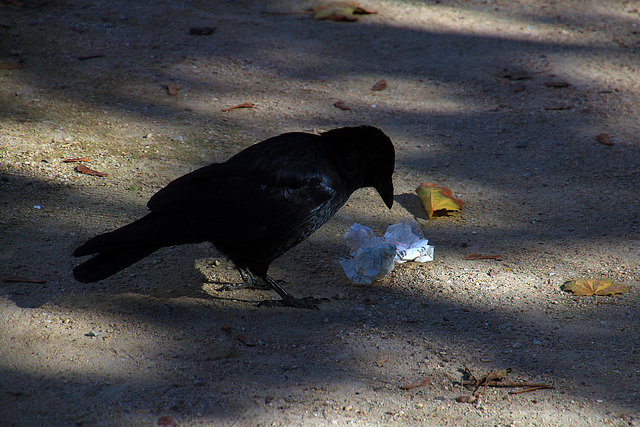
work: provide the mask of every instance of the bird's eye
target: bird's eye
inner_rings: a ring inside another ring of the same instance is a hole
[[[290,188],[285,188],[283,192],[283,195],[286,200],[292,200],[294,197],[294,191]]]

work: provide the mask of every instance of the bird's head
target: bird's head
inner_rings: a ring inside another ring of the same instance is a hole
[[[388,208],[392,208],[394,192],[392,177],[395,167],[395,152],[393,144],[389,137],[379,129],[371,126],[360,126],[336,129],[323,133],[323,136],[327,136],[341,154],[340,161],[344,174],[352,180],[357,188],[368,187],[375,188]]]

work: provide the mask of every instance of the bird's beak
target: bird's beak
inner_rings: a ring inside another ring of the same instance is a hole
[[[393,205],[393,198],[394,194],[393,183],[391,177],[388,178],[375,186],[377,191],[383,200],[386,206],[391,209]]]

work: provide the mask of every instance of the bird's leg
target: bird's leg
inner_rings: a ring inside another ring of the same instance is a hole
[[[216,290],[221,291],[233,291],[241,289],[259,289],[264,290],[273,289],[270,285],[260,278],[255,277],[248,269],[238,268],[240,274],[243,282],[241,283],[228,283],[223,285]]]
[[[281,296],[282,300],[267,300],[259,302],[259,306],[266,306],[270,307],[281,306],[310,309],[318,309],[317,304],[325,301],[322,299],[317,299],[313,297],[302,298],[300,299],[294,297],[283,288],[280,285],[277,281],[270,277],[265,275],[262,278],[267,284]]]
[[[248,269],[242,268],[238,268],[239,271],[245,286],[251,289],[261,289],[265,290],[267,289],[271,289],[270,285],[260,278],[256,278]]]
[[[281,307],[285,306],[290,307],[310,309],[318,309],[317,304],[326,301],[326,299],[317,299],[313,297],[302,298],[300,299],[294,297],[285,290],[281,285],[282,281],[276,280],[268,276],[256,276],[247,269],[243,268],[237,268],[243,280],[243,283],[237,284],[227,284],[217,290],[234,290],[246,288],[253,289],[271,289],[278,293],[282,299],[280,300],[267,300],[259,302],[259,306],[277,307]]]

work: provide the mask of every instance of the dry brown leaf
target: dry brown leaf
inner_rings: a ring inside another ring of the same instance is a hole
[[[573,107],[570,105],[565,104],[562,104],[558,105],[552,105],[544,106],[544,110],[553,111],[558,111],[571,109]]]
[[[190,27],[189,32],[190,35],[201,36],[211,35],[212,33],[216,31],[217,27],[203,26],[205,27]]]
[[[81,164],[76,167],[75,170],[80,173],[95,176],[104,177],[108,176],[108,174],[103,172],[99,172],[95,170],[91,169],[86,166]]]
[[[400,389],[404,390],[408,390],[426,385],[430,382],[430,378],[426,377],[425,377],[414,382],[399,386]]]
[[[605,133],[602,133],[596,136],[597,143],[598,142],[604,145],[609,146],[613,146],[614,144],[609,134]]]
[[[158,419],[157,424],[159,426],[167,426],[174,427],[178,425],[172,418],[170,415],[164,415]]]
[[[7,60],[0,60],[0,70],[6,70],[21,69],[22,67],[21,63],[19,61]]]
[[[82,55],[77,58],[79,60],[86,60],[91,59],[104,57],[106,55],[102,54],[85,54],[87,55]]]
[[[566,81],[562,80],[550,80],[550,81],[543,82],[545,86],[555,88],[565,88],[570,86],[570,83]]]
[[[372,86],[371,90],[374,91],[381,91],[385,90],[388,86],[386,80],[379,80]]]
[[[231,111],[236,109],[247,108],[254,108],[255,106],[254,104],[250,103],[244,103],[240,104],[222,109],[223,112],[226,112]]]
[[[499,77],[506,78],[512,80],[518,80],[531,79],[531,75],[527,69],[516,65],[517,66],[511,66],[503,68],[503,69],[495,74]]]
[[[511,87],[511,91],[515,93],[523,92],[526,88],[526,86],[524,83],[520,82],[514,82]]]
[[[22,2],[15,0],[3,0],[4,3],[12,5],[20,8],[24,8],[25,6],[26,5]]]
[[[337,100],[333,105],[338,108],[342,110],[351,110],[351,107],[343,101],[341,100]]]
[[[177,84],[171,83],[166,83],[165,86],[167,90],[167,93],[172,96],[176,96],[178,94],[178,90],[181,89],[181,86]]]
[[[579,296],[610,296],[624,293],[630,289],[628,285],[620,283],[615,283],[610,279],[597,279],[577,278],[566,282],[560,287],[563,291],[572,293]]]
[[[359,3],[351,1],[330,1],[320,5],[312,9],[314,13],[314,20],[327,20],[352,22],[358,19],[356,15],[374,14],[378,12],[367,10],[359,6]]]
[[[257,345],[257,343],[255,340],[251,339],[245,334],[238,334],[235,338],[239,341],[246,345],[244,346],[252,347]]]
[[[479,399],[475,396],[471,395],[464,395],[457,397],[455,400],[460,403],[466,403],[470,404],[474,403]]]

